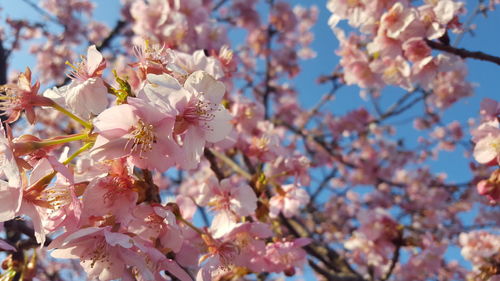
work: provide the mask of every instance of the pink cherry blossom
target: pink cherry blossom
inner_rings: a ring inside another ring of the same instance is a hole
[[[133,164],[140,168],[164,171],[172,165],[173,160],[171,159],[173,143],[171,136],[174,122],[173,115],[159,111],[159,110],[139,99],[129,98],[128,103],[112,107],[105,110],[95,119],[94,123],[98,136],[95,144],[92,150],[92,154],[95,159],[115,159],[128,156]]]
[[[129,225],[128,223],[128,230],[133,233],[136,234],[145,240],[150,240],[152,244],[159,245],[161,249],[167,249],[176,253],[180,251],[183,243],[183,238],[180,227],[177,224],[175,215],[171,211],[160,205],[152,205],[140,204],[132,211],[133,219]]]
[[[31,85],[31,71],[28,67],[25,72],[20,74],[17,80],[17,85],[11,84],[1,86],[0,90],[6,94],[0,97],[0,109],[3,115],[8,116],[7,122],[11,123],[18,120],[22,111],[25,111],[28,122],[32,124],[35,122],[35,114],[34,107],[39,106],[47,106],[51,105],[51,100],[37,94],[41,84],[38,81]]]
[[[498,253],[500,245],[500,236],[483,230],[479,230],[466,233],[466,232],[460,234],[459,238],[459,242],[462,247],[461,253],[467,260],[471,261],[473,265],[476,270],[487,262],[489,258],[494,258]]]
[[[154,280],[153,274],[146,264],[144,260],[138,253],[138,249],[131,237],[125,234],[111,231],[111,227],[100,228],[94,227],[90,227],[81,229],[68,235],[61,236],[49,246],[56,249],[50,254],[56,258],[76,258],[80,259],[80,263],[87,273],[89,278],[96,278],[103,281],[126,277],[132,279],[131,273],[128,269],[128,266],[134,267],[139,273],[144,280]]]
[[[474,156],[475,160],[482,164],[487,164],[497,159],[499,155],[500,151],[500,136],[492,135],[487,135],[479,140],[476,144],[474,148]]]
[[[295,184],[290,184],[281,186],[281,190],[278,190],[277,194],[271,197],[269,204],[270,204],[270,217],[277,217],[281,211],[285,217],[291,217],[298,214],[300,208],[306,205],[309,201],[309,196],[306,191]]]
[[[398,39],[405,30],[416,18],[416,12],[411,9],[404,6],[401,2],[396,2],[381,18],[381,23],[380,28],[386,32],[388,37]]]
[[[295,271],[295,267],[299,267],[303,265],[306,258],[306,253],[302,247],[307,245],[312,241],[307,238],[301,238],[291,241],[278,241],[273,243],[267,244],[265,258],[268,263],[268,271],[273,272],[280,272],[284,271],[288,275],[294,275]]]
[[[149,75],[148,78],[149,83],[144,87],[143,92],[147,99],[163,108],[173,108],[177,113],[173,130],[173,135],[174,139],[182,150],[178,150],[180,154],[177,157],[176,161],[184,168],[188,169],[196,167],[200,160],[206,142],[217,142],[222,140],[229,134],[232,129],[230,122],[231,116],[227,110],[220,104],[225,92],[225,88],[223,83],[215,80],[214,78],[204,71],[197,71],[189,76],[182,87],[175,78],[166,74],[160,76],[156,75]]]
[[[8,181],[0,180],[0,222],[6,221],[13,218],[19,210],[21,203],[21,198],[20,194],[22,191],[21,175],[15,159],[11,143],[6,137],[4,128],[0,123],[0,176],[5,177]]]
[[[108,106],[107,93],[107,89],[101,77],[103,71],[106,65],[106,63],[102,55],[97,49],[95,45],[93,45],[88,48],[87,57],[82,60],[68,76],[73,80],[65,90],[64,96],[67,106],[73,110],[78,115],[87,118],[97,115],[103,111]]]
[[[250,215],[256,210],[257,197],[251,187],[244,183],[239,182],[235,179],[224,179],[218,184],[212,179],[202,185],[200,194],[196,199],[197,204],[204,206],[211,206],[216,213],[212,223],[211,228],[215,237],[219,237],[228,232],[235,227],[240,217]]]

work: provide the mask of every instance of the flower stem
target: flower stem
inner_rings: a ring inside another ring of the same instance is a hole
[[[93,127],[91,123],[85,121],[80,118],[67,110],[61,106],[56,103],[53,103],[52,106],[55,109],[66,115],[72,119],[79,123],[86,128],[90,130]]]
[[[42,147],[46,146],[62,144],[74,141],[82,140],[88,138],[88,135],[83,133],[82,134],[78,134],[68,137],[64,138],[54,139],[45,140],[37,142],[36,143],[37,146]]]
[[[193,229],[196,232],[201,235],[206,235],[206,233],[201,230],[197,227],[195,226],[190,222],[186,220],[181,216],[177,216],[177,219],[184,223],[185,224],[189,227]]]
[[[246,171],[244,170],[236,163],[231,159],[224,154],[219,152],[215,150],[210,150],[213,154],[214,155],[221,160],[226,164],[231,167],[234,171],[238,173],[242,176],[248,180],[252,180],[252,175]]]
[[[90,142],[92,143],[87,143],[84,145],[70,156],[64,161],[61,163],[65,165],[69,163],[80,154],[85,151],[91,148],[94,144],[94,143]]]

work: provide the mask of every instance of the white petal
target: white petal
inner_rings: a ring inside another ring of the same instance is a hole
[[[223,97],[225,92],[225,88],[224,83],[216,80],[209,74],[203,71],[196,71],[189,76],[186,81],[184,85],[185,88],[190,91],[201,94],[204,98],[208,100],[214,104],[219,104]]]
[[[231,123],[232,115],[220,104],[218,109],[212,112],[214,114],[214,118],[208,122],[209,129],[205,130],[205,137],[208,142],[217,142],[223,140],[227,136],[228,136],[231,131],[233,127]]]

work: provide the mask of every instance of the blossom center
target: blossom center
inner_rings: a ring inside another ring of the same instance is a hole
[[[76,64],[76,66],[66,61],[66,65],[70,66],[73,70],[74,71],[70,71],[67,75],[70,79],[75,80],[82,82],[87,80],[87,79],[91,78],[87,71],[87,65],[86,58],[82,56],[82,60],[80,63]]]
[[[151,124],[146,124],[140,119],[131,133],[132,137],[130,140],[132,141],[132,151],[134,152],[139,151],[140,153],[147,152],[151,151],[153,148],[153,144],[156,143],[156,137],[154,133],[154,126]]]
[[[6,94],[0,96],[0,110],[2,111],[6,111],[14,109],[17,107],[21,106],[23,104],[24,96],[21,91],[21,90],[15,88],[5,86],[1,87],[0,86],[0,91],[2,91]]]
[[[210,102],[201,100],[196,98],[191,100],[184,110],[182,114],[176,117],[176,121],[174,127],[174,134],[182,134],[187,130],[190,125],[199,126],[207,130],[213,130],[213,129],[208,122],[213,120],[215,118],[215,114],[213,112],[217,110],[216,106]]]
[[[495,139],[497,140],[492,141],[490,144],[491,147],[498,153],[500,153],[500,139]]]
[[[94,266],[98,263],[104,262],[105,263],[110,263],[110,260],[108,255],[106,251],[107,249],[106,244],[102,238],[98,238],[95,244],[96,246],[95,248],[82,257],[82,264],[86,264],[85,263],[90,261],[90,268],[94,268]]]

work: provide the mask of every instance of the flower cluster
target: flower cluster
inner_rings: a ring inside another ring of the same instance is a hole
[[[133,88],[117,75],[115,88],[102,77],[108,63],[93,44],[78,64],[72,65],[71,84],[46,90],[42,95],[38,93],[40,83],[32,84],[30,69],[20,75],[16,84],[2,86],[7,95],[2,98],[2,107],[10,124],[18,120],[24,110],[30,124],[39,121],[37,110],[51,108],[67,116],[67,123],[82,127],[80,132],[43,139],[27,134],[14,138],[9,129],[0,136],[2,177],[0,193],[0,218],[2,222],[25,216],[31,218],[37,242],[44,246],[49,235],[64,231],[48,245],[53,258],[78,258],[88,277],[100,280],[131,279],[138,275],[143,280],[164,280],[163,270],[181,280],[191,280],[190,273],[198,271],[197,280],[210,280],[226,274],[228,268],[241,267],[253,272],[292,272],[305,261],[305,252],[301,247],[309,243],[308,239],[292,239],[284,237],[280,240],[268,241],[274,235],[267,216],[259,219],[256,215],[259,190],[249,185],[239,176],[218,180],[208,166],[200,164],[206,151],[228,149],[227,139],[233,131],[233,116],[227,108],[226,85],[214,78],[224,76],[222,63],[199,52],[191,55],[153,46],[137,47],[138,62],[130,64],[140,82]],[[207,173],[205,180],[189,186],[185,197],[180,196],[173,202],[164,205],[152,175],[160,176],[171,168],[188,171],[195,169]],[[300,205],[308,202],[308,195],[296,185],[279,186],[276,175],[279,193],[270,199],[270,216],[275,218],[281,210],[288,218],[297,213]],[[211,208],[214,215],[210,228],[200,229],[191,223],[195,205]],[[300,164],[287,159],[274,173],[281,171],[299,171]],[[13,250],[12,246],[2,240],[2,249]],[[194,263],[192,256],[200,256],[200,263]]]
[[[419,88],[425,91],[433,91],[430,103],[437,108],[446,108],[460,99],[472,94],[472,85],[465,81],[467,70],[462,58],[449,54],[443,54],[433,55],[429,44],[434,40],[449,41],[448,30],[461,31],[461,26],[457,17],[464,12],[464,3],[452,0],[434,1],[426,1],[418,6],[410,1],[342,1],[330,0],[327,7],[332,13],[329,23],[340,42],[340,47],[337,52],[341,59],[340,63],[344,71],[343,78],[347,84],[357,85],[366,90],[378,92],[384,87],[389,85],[401,87],[409,92]],[[351,26],[360,30],[362,35],[352,34],[348,36],[336,25],[342,20],[347,20]]]
[[[481,124],[472,132],[475,145],[473,154],[476,161],[481,164],[496,167],[500,164],[500,125],[498,117],[500,114],[500,106],[496,101],[489,99],[484,99],[481,105]],[[496,202],[500,201],[500,170],[498,169],[491,173],[490,179],[478,181],[477,187],[478,193],[485,196],[492,202]]]
[[[92,18],[108,1],[72,0],[41,0],[39,4],[21,0],[41,16],[27,19],[7,16],[5,28],[0,29],[0,48],[7,57],[18,50],[29,50],[37,58],[37,65],[21,73],[14,71],[0,88],[0,254],[2,261],[0,281],[85,279],[98,280],[282,280],[287,277],[326,280],[390,280],[413,281],[436,280],[500,280],[498,238],[500,187],[500,104],[488,99],[481,104],[481,124],[474,124],[467,112],[445,117],[446,109],[474,93],[467,77],[466,58],[499,63],[500,57],[456,47],[464,32],[474,29],[474,17],[493,9],[499,0],[480,1],[475,11],[465,11],[465,4],[457,0],[328,0],[326,6],[331,12],[330,25],[334,31],[323,34],[315,23],[324,14],[314,5],[300,6],[284,0],[121,0],[120,19],[108,26]],[[460,152],[474,156],[478,163],[459,164],[455,156]],[[333,68],[326,64],[333,52],[327,48],[336,48],[340,66]],[[342,95],[347,85],[358,85],[364,95]],[[467,126],[479,126],[472,131],[473,143],[467,141]],[[313,39],[321,34],[321,48],[313,49]],[[319,75],[316,87],[306,82],[314,75]],[[471,265],[454,255],[458,248]],[[390,95],[400,87],[406,93]],[[331,47],[336,35],[340,45]],[[9,72],[0,64],[1,73]]]

